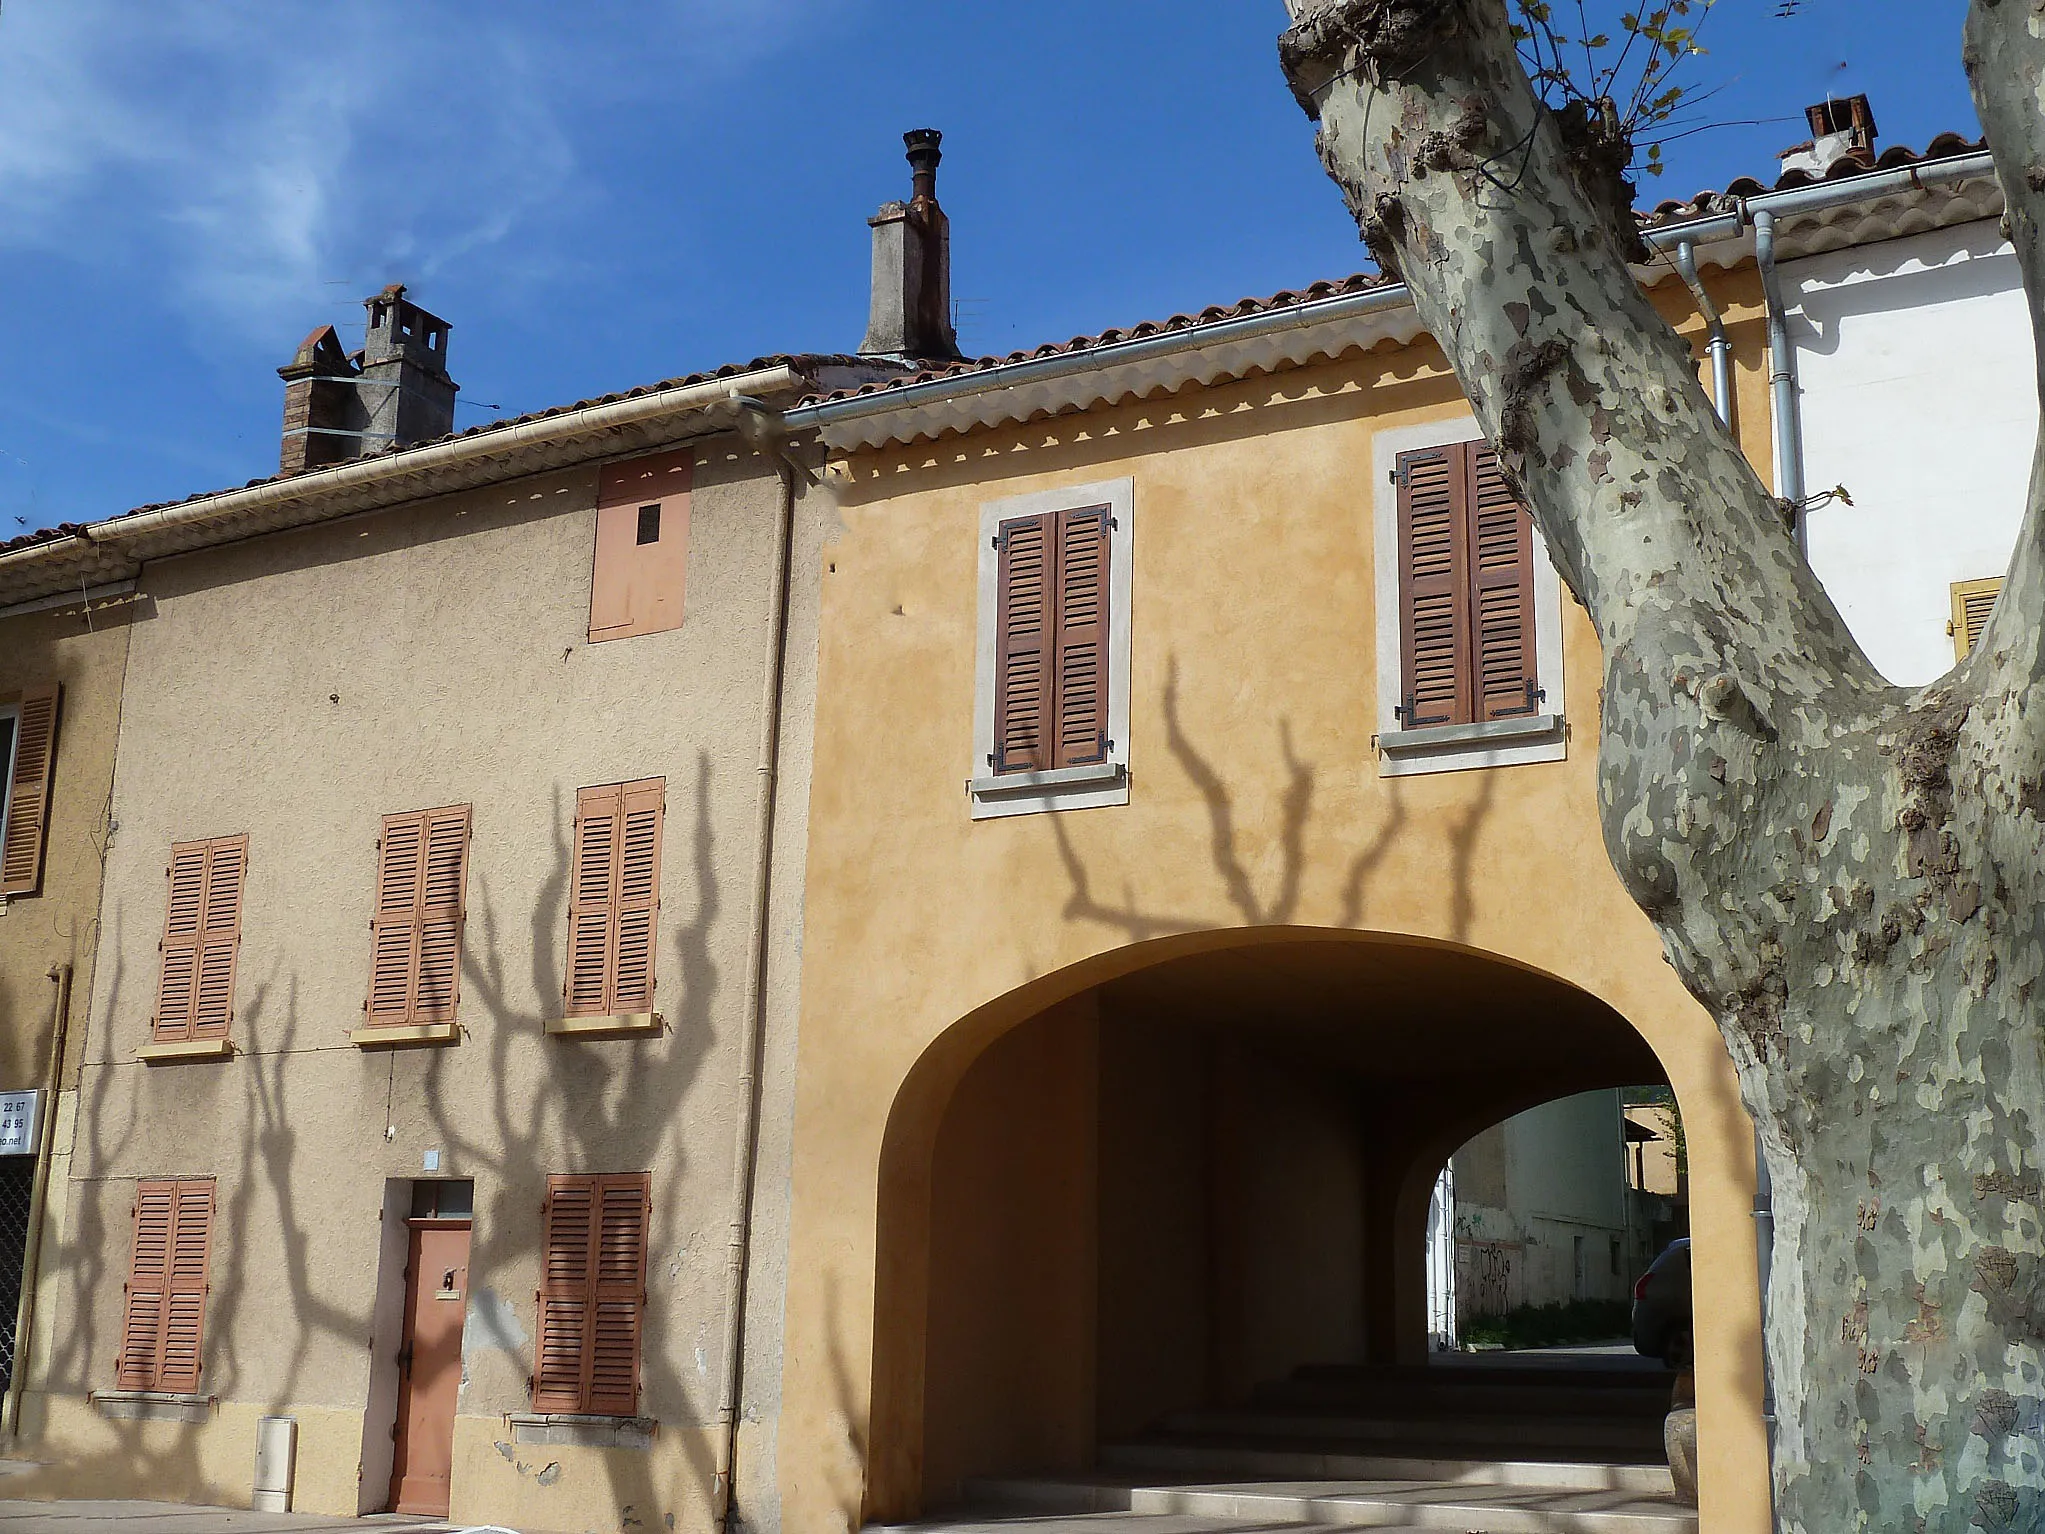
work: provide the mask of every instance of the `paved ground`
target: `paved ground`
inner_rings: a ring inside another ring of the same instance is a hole
[[[147,1501],[58,1501],[0,1500],[0,1534],[314,1534],[334,1530],[375,1530],[379,1534],[436,1534],[454,1527],[443,1521],[395,1515],[349,1518],[290,1513],[273,1513]]]

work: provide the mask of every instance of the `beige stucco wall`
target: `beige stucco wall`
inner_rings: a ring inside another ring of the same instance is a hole
[[[1715,1026],[1681,989],[1606,861],[1594,809],[1598,645],[1579,609],[1563,605],[1571,748],[1563,762],[1399,779],[1381,778],[1374,757],[1372,435],[1465,410],[1437,353],[1423,345],[851,458],[836,479],[844,526],[824,576],[816,776],[812,808],[781,1467],[786,1527],[822,1531],[916,1508],[924,1325],[917,1283],[879,1233],[894,1207],[928,1205],[930,1153],[950,1090],[988,1040],[1058,1000],[1148,962],[1160,949],[1224,945],[1274,927],[1395,934],[1499,955],[1599,996],[1641,1032],[1673,1083],[1689,1127],[1698,1286],[1717,1297],[1698,1317],[1704,1527],[1713,1534],[1755,1534],[1767,1521],[1751,1195],[1751,1129]],[[1126,807],[971,822],[962,786],[972,766],[977,542],[983,501],[1127,475],[1134,481],[1132,796]],[[1723,286],[1739,354],[1742,418],[1757,461],[1767,454],[1755,297],[1747,277]]]
[[[45,1085],[55,987],[47,977],[53,965],[73,964],[76,1017],[89,990],[97,930],[101,867],[121,708],[122,683],[133,625],[147,621],[147,604],[125,600],[94,606],[90,613],[77,604],[0,620],[0,700],[11,701],[22,689],[58,681],[62,689],[41,884],[38,893],[0,902],[0,1091]]]
[[[154,618],[135,632],[105,909],[106,961],[95,985],[63,1244],[64,1339],[53,1351],[39,1457],[54,1467],[29,1494],[93,1485],[103,1494],[247,1500],[255,1413],[287,1410],[300,1418],[300,1509],[344,1513],[382,1505],[383,1486],[356,1484],[365,1435],[372,1369],[388,1369],[399,1339],[372,1333],[386,1179],[417,1178],[437,1151],[438,1175],[474,1178],[476,1209],[454,1473],[454,1517],[543,1529],[704,1528],[712,1492],[756,848],[756,796],[781,483],[762,461],[721,441],[698,445],[685,618],[680,630],[593,645],[586,642],[597,467],[592,465],[164,561],[145,572]],[[651,1170],[653,1209],[640,1411],[660,1424],[650,1452],[515,1444],[504,1414],[528,1410],[541,1201],[548,1173]],[[541,1024],[560,1012],[569,836],[577,787],[658,775],[667,779],[656,1003],[668,1026],[660,1038],[576,1041],[546,1037]],[[359,1050],[376,841],[383,813],[462,802],[474,805],[457,1045],[400,1051]],[[181,1173],[220,1180],[202,1386],[220,1405],[204,1425],[107,1423],[82,1401],[112,1383],[134,1180]],[[230,1061],[144,1065],[170,843],[241,832],[250,842]],[[771,929],[766,1103],[785,1124],[798,938],[820,498],[796,512],[791,642]],[[771,1335],[778,1313],[786,1133],[765,1136],[752,1311]],[[751,1485],[771,1458],[773,1393],[748,1404]],[[779,1361],[770,1335],[760,1343],[774,1385]]]

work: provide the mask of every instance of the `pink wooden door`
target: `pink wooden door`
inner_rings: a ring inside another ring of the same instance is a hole
[[[461,1356],[471,1234],[468,1220],[412,1219],[410,1225],[407,1293],[390,1504],[392,1511],[445,1518],[449,1510],[453,1427],[462,1367]]]

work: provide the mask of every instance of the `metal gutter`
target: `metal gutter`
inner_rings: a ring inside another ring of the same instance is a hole
[[[345,491],[398,486],[454,466],[509,458],[523,451],[697,411],[747,395],[768,394],[805,387],[807,379],[786,363],[772,367],[548,416],[501,429],[339,465],[148,511],[130,513],[93,523],[69,537],[0,553],[0,574],[82,549],[113,550],[128,558],[144,557],[126,547],[160,533],[193,529],[297,502],[315,501]],[[509,464],[502,465],[505,478],[519,471]]]
[[[1992,154],[1985,150],[1938,160],[1921,162],[1793,188],[1760,193],[1741,199],[1735,209],[1642,231],[1643,240],[1653,249],[1667,254],[1683,243],[1702,245],[1738,236],[1759,213],[1768,212],[1779,218],[1802,215],[1904,192],[1962,181],[1996,177]]]
[[[1057,379],[1108,367],[1138,363],[1236,341],[1242,341],[1328,323],[1374,315],[1410,305],[1410,293],[1402,282],[1153,335],[1097,344],[1083,350],[1021,360],[867,394],[800,405],[785,413],[790,428],[803,429],[938,403],[983,392]]]
[[[1714,404],[1721,423],[1729,427],[1732,423],[1733,400],[1729,343],[1720,313],[1699,277],[1695,263],[1693,242],[1684,240],[1677,244],[1674,253],[1674,265],[1690,291],[1707,328],[1707,351],[1711,362]]]

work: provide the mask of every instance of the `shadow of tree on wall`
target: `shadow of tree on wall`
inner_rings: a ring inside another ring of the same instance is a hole
[[[477,1197],[466,1324],[473,1335],[485,1290],[528,1327],[515,1371],[529,1380],[539,1329],[534,1298],[542,1238],[541,1203],[549,1174],[653,1171],[646,1310],[642,1324],[640,1412],[684,1433],[687,1487],[656,1483],[652,1454],[602,1455],[623,1532],[712,1502],[715,1451],[689,1429],[714,1421],[723,1364],[719,1351],[729,1163],[715,1147],[703,1177],[692,1164],[685,1109],[719,1040],[712,1030],[724,978],[712,956],[712,928],[724,908],[715,875],[709,753],[696,759],[692,825],[669,809],[669,835],[688,825],[692,889],[661,892],[668,967],[655,976],[660,995],[679,1001],[662,1035],[610,1041],[547,1037],[542,1025],[561,1009],[573,794],[557,785],[549,869],[520,944],[481,871],[473,867],[463,945],[460,1047],[363,1053],[326,1019],[305,1018],[292,953],[265,976],[238,975],[232,1060],[172,1067],[180,1111],[210,1101],[210,1120],[186,1126],[203,1143],[187,1147],[160,1175],[218,1175],[221,1183],[205,1317],[201,1392],[280,1413],[308,1405],[360,1411],[373,1368],[392,1368],[401,1337],[374,1334],[377,1262],[322,1267],[314,1234],[331,1244],[332,1222],[380,1208],[386,1177],[368,1161],[354,1177],[333,1167],[346,1146],[308,1142],[308,1081],[298,1064],[319,1053],[357,1061],[364,1098],[381,1075],[387,1115],[425,1114],[400,1132],[444,1147],[444,1175],[474,1178]],[[68,1222],[43,1266],[63,1275],[49,1366],[36,1387],[72,1398],[112,1387],[118,1338],[98,1335],[100,1317],[117,1314],[132,1238],[128,1207],[112,1189],[133,1189],[137,1156],[161,1154],[168,1101],[130,1116],[120,1073],[159,1070],[121,1058],[154,1000],[154,976],[131,986],[116,931],[99,1014],[116,1031],[82,1081]],[[184,1490],[212,1501],[246,1502],[247,1470],[219,1480],[202,1464],[203,1425],[115,1420],[100,1424],[107,1447],[62,1463],[63,1487]],[[497,1446],[513,1474],[572,1492],[548,1448],[513,1444],[507,1428]],[[282,1262],[252,1253],[236,1234],[274,1225]],[[694,1377],[676,1365],[690,1329],[707,1336]],[[292,1329],[285,1342],[242,1334],[261,1315]],[[530,1409],[494,1389],[486,1415]],[[318,1202],[321,1186],[351,1194],[347,1211]],[[46,1421],[24,1420],[23,1448],[33,1453]],[[378,1224],[363,1226],[357,1250],[380,1251]],[[714,1148],[729,1119],[713,1113],[702,1122]],[[583,1521],[584,1507],[563,1507],[562,1523]],[[365,937],[358,960],[366,987],[370,953]],[[684,1180],[694,1175],[698,1201],[685,1203]]]

